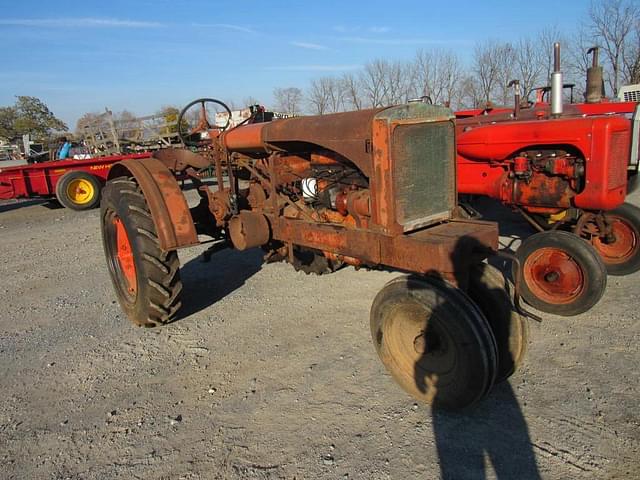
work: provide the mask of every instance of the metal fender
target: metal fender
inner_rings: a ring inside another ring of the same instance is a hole
[[[199,244],[196,231],[187,202],[173,174],[162,161],[155,158],[127,160],[114,164],[109,173],[108,180],[122,176],[133,176],[142,190],[148,204],[157,231],[161,250],[168,251]]]

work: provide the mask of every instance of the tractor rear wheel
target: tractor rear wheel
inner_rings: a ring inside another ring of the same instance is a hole
[[[56,185],[56,199],[65,207],[74,210],[87,210],[98,206],[100,199],[101,183],[96,177],[83,171],[70,171],[63,175],[58,181]]]
[[[393,279],[378,293],[372,305],[370,319],[371,333],[376,350],[382,362],[400,386],[414,398],[439,408],[455,410],[467,407],[483,398],[492,387],[496,375],[497,361],[496,343],[488,323],[480,310],[464,293],[443,281],[435,278],[406,276]]]
[[[485,263],[481,263],[473,266],[470,271],[469,284],[467,293],[476,303],[482,311],[486,318],[496,339],[498,355],[498,365],[495,383],[507,380],[518,368],[524,359],[527,348],[529,332],[527,320],[514,309],[514,287],[497,268]]]
[[[592,222],[579,222],[583,227],[575,233],[587,238],[600,255],[610,275],[627,275],[640,270],[640,209],[633,205],[626,203],[619,207],[604,214],[606,220],[611,226],[613,239],[609,242],[598,235],[591,235],[587,233]],[[583,215],[590,215],[588,212]]]
[[[103,192],[101,206],[101,224],[103,243],[109,272],[119,303],[129,319],[137,326],[153,327],[171,322],[181,305],[180,296],[182,288],[179,271],[179,260],[176,251],[163,252],[160,247],[156,229],[143,193],[133,178],[127,177],[120,177],[107,182]]]
[[[531,305],[539,310],[549,313],[566,316],[578,315],[592,308],[601,298],[606,287],[607,275],[605,266],[599,255],[591,245],[572,233],[564,231],[548,231],[535,234],[523,241],[516,254],[520,262],[520,269],[514,268],[514,277],[519,276],[522,297]]]

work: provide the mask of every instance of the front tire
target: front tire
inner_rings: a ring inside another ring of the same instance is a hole
[[[436,408],[453,410],[465,408],[477,402],[489,392],[495,380],[497,361],[496,343],[487,321],[480,311],[464,293],[441,280],[428,277],[399,277],[388,283],[376,296],[371,309],[370,322],[372,338],[377,352],[383,364],[401,387],[417,400],[431,404]]]
[[[606,219],[611,225],[614,241],[606,242],[598,236],[593,236],[589,241],[600,255],[610,275],[618,276],[627,275],[640,270],[640,209],[633,205],[626,203],[619,207],[604,214]]]
[[[160,248],[155,226],[144,195],[134,179],[129,177],[119,177],[108,182],[104,189],[101,204],[101,222],[103,243],[110,276],[120,305],[130,321],[139,326],[152,327],[171,322],[181,305],[180,298],[182,287],[179,271],[179,260],[176,251],[163,252]]]
[[[101,183],[96,177],[88,173],[81,171],[70,171],[63,175],[58,181],[56,185],[56,198],[64,207],[78,211],[91,209],[97,207],[100,201]]]
[[[600,300],[606,288],[607,274],[605,266],[599,255],[591,245],[572,233],[561,231],[549,231],[535,234],[523,241],[516,254],[520,262],[520,269],[514,268],[514,277],[519,276],[522,297],[532,306],[544,312],[565,316],[574,316],[589,310]]]

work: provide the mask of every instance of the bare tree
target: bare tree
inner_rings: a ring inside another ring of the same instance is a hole
[[[575,83],[577,97],[583,97],[586,90],[586,75],[587,69],[593,64],[587,52],[591,47],[595,46],[593,37],[586,27],[582,26],[575,34],[569,43],[563,50],[563,62],[562,69],[565,74],[565,83]]]
[[[320,115],[327,113],[339,112],[343,109],[345,93],[342,81],[333,77],[322,77],[318,79],[312,80],[307,97],[311,112]]]
[[[358,78],[351,73],[346,73],[342,76],[341,80],[344,96],[344,106],[353,110],[361,110],[363,107],[363,97],[361,84]]]
[[[600,43],[609,64],[608,80],[614,95],[617,95],[619,85],[623,72],[625,53],[626,48],[632,48],[627,45],[630,41],[638,19],[637,6],[626,0],[600,0],[596,2],[592,2],[589,10],[590,30],[595,40]]]
[[[408,64],[398,61],[391,62],[383,59],[377,59],[365,65],[364,69],[360,73],[359,81],[361,86],[365,105],[374,108],[402,103],[406,101],[410,94],[411,86],[411,70]]]
[[[460,96],[456,106],[459,108],[477,108],[486,105],[484,93],[480,84],[473,75],[467,75],[460,81]]]
[[[437,104],[454,104],[459,102],[461,97],[460,87],[461,85],[462,69],[458,58],[454,53],[446,51],[427,51],[421,50],[416,53],[411,69],[411,96],[416,97],[427,95]]]
[[[385,73],[387,66],[387,62],[383,60],[376,60],[366,64],[360,74],[359,79],[365,106],[372,108],[383,106],[384,98],[384,91]]]
[[[292,115],[298,115],[300,112],[300,108],[303,97],[302,91],[298,88],[294,87],[289,87],[287,88],[278,88],[274,89],[273,94],[275,101],[276,109],[282,112]]]
[[[513,45],[514,65],[513,71],[514,79],[520,80],[523,98],[527,100],[531,91],[541,83],[544,70],[544,53],[540,47],[530,38],[523,38]]]
[[[509,57],[512,53],[512,47],[508,44],[501,44],[495,41],[490,40],[476,46],[474,51],[472,71],[478,84],[479,89],[482,95],[482,101],[485,105],[493,102],[497,96],[502,103],[505,103],[506,89],[506,84],[505,79],[511,78],[511,69],[512,65],[508,64]]]
[[[640,16],[636,16],[632,30],[623,55],[623,82],[630,84],[640,83]]]

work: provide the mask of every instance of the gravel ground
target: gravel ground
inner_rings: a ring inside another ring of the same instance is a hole
[[[0,205],[0,305],[0,392],[0,477],[10,479],[163,479],[280,479],[440,479],[442,466],[449,478],[640,478],[639,336],[638,275],[611,278],[604,298],[592,311],[572,319],[545,315],[542,324],[532,323],[529,351],[523,368],[471,412],[463,414],[433,414],[429,407],[417,405],[395,385],[377,358],[369,337],[369,308],[376,293],[397,273],[348,269],[326,276],[307,276],[284,264],[261,265],[259,252],[219,252],[206,264],[200,260],[201,247],[181,251],[186,308],[180,320],[162,329],[136,329],[121,315],[107,274],[100,239],[97,211],[75,212],[32,201]],[[503,244],[515,246],[513,234],[524,229],[517,221],[503,224]]]

